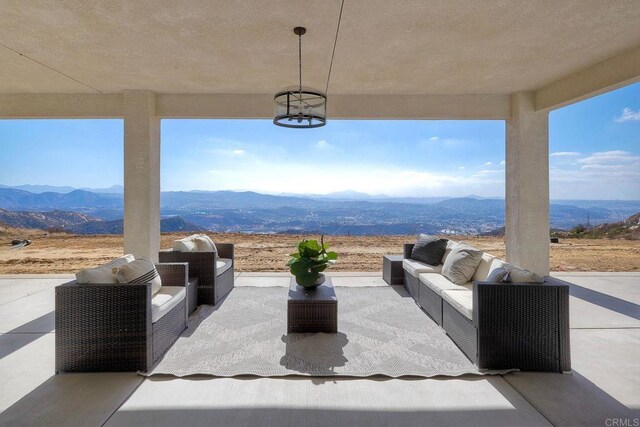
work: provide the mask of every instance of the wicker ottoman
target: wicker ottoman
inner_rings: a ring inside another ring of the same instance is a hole
[[[404,285],[403,255],[384,255],[383,258],[383,277],[384,281],[390,285]]]
[[[312,290],[301,287],[295,282],[295,277],[292,276],[288,295],[287,318],[287,333],[314,333],[318,332],[331,333],[337,333],[337,298],[330,278],[326,277],[325,283]]]

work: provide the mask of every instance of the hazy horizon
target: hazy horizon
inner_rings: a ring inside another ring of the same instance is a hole
[[[361,194],[361,197],[399,199],[399,198],[432,199],[474,198],[485,199],[497,199],[504,200],[505,196],[481,196],[473,194],[468,194],[460,196],[442,195],[444,196],[415,196],[411,197],[390,195],[386,194],[373,194],[358,192],[354,190],[347,190],[336,192],[314,193],[283,193],[257,192],[251,189],[217,190],[189,189],[191,190],[162,190],[162,192],[216,192],[220,191],[239,192],[252,192],[265,195],[287,197],[306,196],[304,197],[337,195],[347,197],[349,193],[354,194],[354,198]],[[69,191],[77,190],[94,191],[120,189],[124,189],[124,185],[116,184],[98,188],[86,187],[60,186],[54,186],[46,184],[26,184],[8,185],[0,184],[0,188],[37,187],[49,187],[61,189],[66,188],[73,188]],[[636,199],[604,199],[584,198],[562,199],[549,199],[553,201],[625,201],[640,202],[640,197]],[[119,194],[120,192],[113,191],[112,194]],[[45,191],[37,191],[36,194]]]

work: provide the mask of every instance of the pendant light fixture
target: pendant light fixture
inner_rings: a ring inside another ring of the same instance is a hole
[[[294,27],[294,34],[298,36],[299,84],[297,88],[281,91],[274,96],[275,112],[273,122],[276,125],[291,128],[316,128],[326,125],[326,95],[318,91],[311,89],[303,89],[302,82],[302,37],[306,32],[306,28],[302,27]]]

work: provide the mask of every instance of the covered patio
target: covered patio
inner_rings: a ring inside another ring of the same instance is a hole
[[[202,118],[272,119],[274,93],[297,82],[297,46],[290,30],[304,24],[304,84],[328,93],[328,122],[341,119],[505,120],[506,261],[542,275],[549,275],[549,111],[640,81],[640,7],[636,0],[539,2],[468,2],[336,0],[311,5],[305,1],[233,2],[176,2],[64,3],[44,1],[3,1],[0,12],[0,119],[63,118],[119,118],[124,120],[124,252],[157,260],[160,247],[160,123],[161,119]],[[6,381],[0,398],[0,422],[10,425],[177,425],[258,425],[423,425],[427,424],[520,425],[603,425],[607,419],[638,420],[640,415],[638,358],[639,328],[637,273],[577,274],[557,276],[571,282],[571,334],[573,375],[522,373],[485,378],[409,379],[147,379],[131,374],[78,374],[54,376],[53,288],[70,277],[3,276],[0,280],[0,368]],[[286,286],[287,276],[240,273],[235,286]],[[352,286],[382,286],[380,275],[346,274]]]
[[[3,377],[3,386],[0,392],[0,425],[126,426],[223,425],[325,426],[442,425],[542,426],[551,425],[604,425],[607,420],[632,420],[640,417],[638,350],[640,343],[640,296],[637,285],[640,273],[559,273],[554,276],[573,283],[570,302],[571,316],[572,374],[520,372],[503,376],[420,379],[295,377],[280,378],[142,377],[132,373],[54,374],[54,287],[71,279],[69,275],[37,276],[4,276],[0,278],[0,371]],[[288,286],[289,276],[282,273],[237,273],[236,286]],[[378,273],[335,273],[331,276],[346,286],[387,286]]]

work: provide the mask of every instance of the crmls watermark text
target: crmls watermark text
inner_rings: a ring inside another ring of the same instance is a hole
[[[640,427],[640,418],[607,418],[604,425],[607,427]]]

